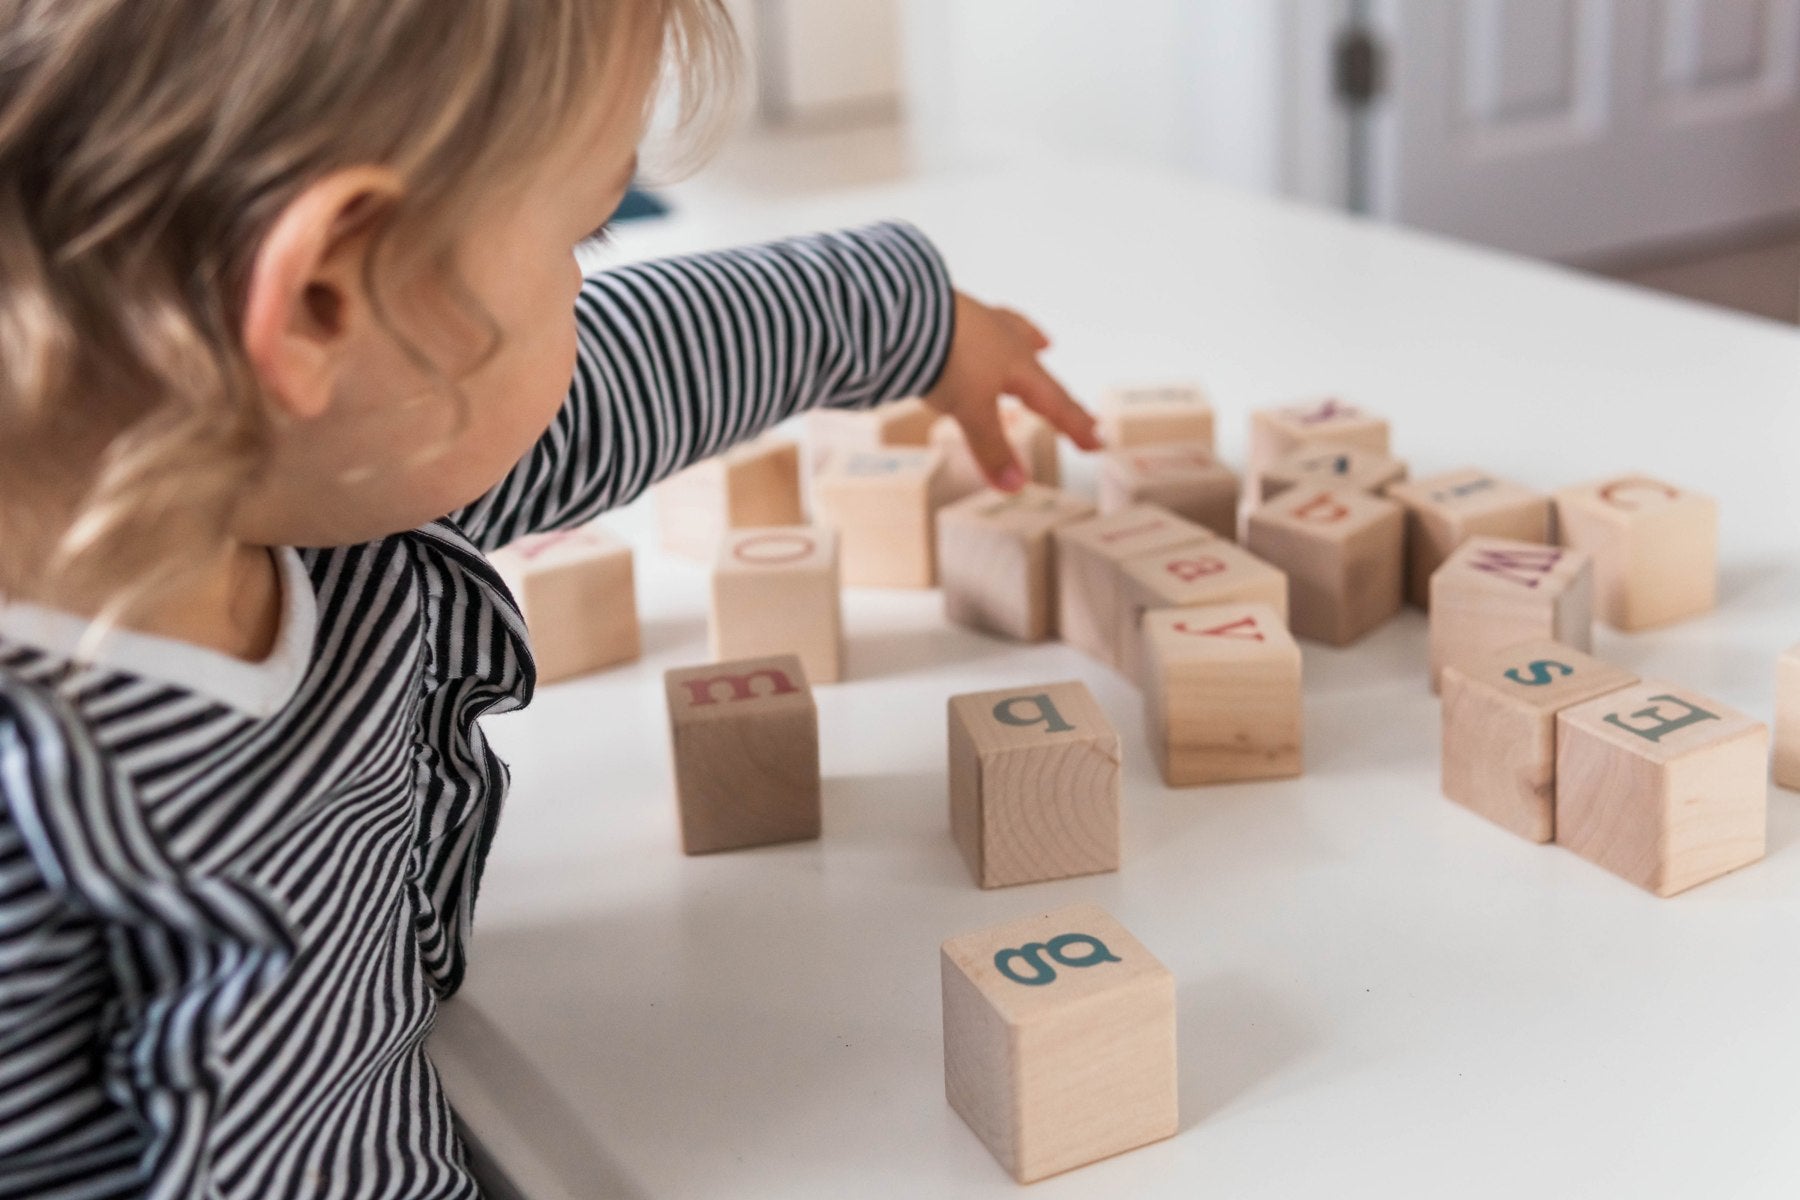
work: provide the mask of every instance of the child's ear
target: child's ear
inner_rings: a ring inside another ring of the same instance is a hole
[[[310,185],[279,214],[256,252],[246,292],[241,336],[248,357],[271,401],[290,418],[304,420],[320,415],[329,407],[343,355],[371,318],[363,274],[375,224],[400,201],[405,189],[399,175],[385,168],[366,166],[341,170]]]

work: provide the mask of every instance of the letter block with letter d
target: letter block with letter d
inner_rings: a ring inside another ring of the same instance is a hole
[[[1301,774],[1303,761],[1302,653],[1276,610],[1265,604],[1235,604],[1149,611],[1142,621],[1148,662],[1143,690],[1147,731],[1164,780],[1170,787],[1292,777]]]
[[[1249,514],[1246,545],[1253,552],[1288,576],[1291,630],[1298,636],[1337,646],[1350,645],[1397,615],[1402,607],[1405,569],[1405,514],[1400,504],[1352,489],[1298,487]]]
[[[1178,1126],[1175,983],[1172,974],[1114,919],[1094,905],[1080,905],[949,939],[941,948],[946,1093],[949,1103],[1019,1183],[1028,1183],[1171,1136]]]
[[[950,819],[953,836],[980,887],[991,888],[1117,870],[1120,860],[1120,744],[1115,730],[1087,688],[1078,681],[956,696],[948,704]]]
[[[1672,895],[1760,859],[1765,851],[1769,738],[1767,726],[1698,694],[1660,682],[1647,682],[1560,712],[1558,722],[1555,841],[1658,896]]]

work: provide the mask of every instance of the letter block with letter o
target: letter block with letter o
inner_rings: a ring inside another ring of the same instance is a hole
[[[491,560],[515,597],[526,623],[540,682],[547,683],[576,676],[637,658],[640,652],[640,628],[636,604],[632,549],[600,526],[592,523],[572,529],[527,536],[494,553]]]
[[[1114,450],[1175,443],[1195,443],[1210,453],[1215,444],[1215,415],[1204,388],[1191,382],[1116,388],[1103,394],[1098,413],[1099,431],[1105,445]]]
[[[746,527],[796,525],[805,522],[797,443],[773,436],[763,436],[691,466],[658,484],[653,490],[660,543],[666,552],[703,562],[712,560],[726,530]]]
[[[800,658],[789,654],[672,670],[665,675],[666,698],[671,721],[675,780],[684,852],[697,854],[819,837],[821,823],[821,791],[817,710]]]
[[[1715,606],[1717,591],[1718,512],[1714,500],[1645,476],[1626,476],[1562,490],[1555,495],[1559,534],[1562,544],[1590,552],[1595,560],[1597,604],[1600,618],[1619,630],[1634,631],[1665,625],[1708,612]]]
[[[1220,541],[1138,556],[1121,564],[1122,596],[1120,607],[1119,670],[1136,683],[1142,680],[1145,660],[1145,645],[1141,626],[1144,614],[1151,609],[1196,607],[1230,603],[1264,603],[1275,609],[1285,625],[1289,611],[1289,582],[1285,573],[1236,544]]]
[[[942,453],[933,449],[897,448],[876,451],[828,450],[818,459],[812,481],[816,523],[839,531],[842,581],[851,586],[930,588],[936,584],[935,523],[937,512],[947,500]]]
[[[1482,535],[1536,543],[1552,541],[1550,497],[1476,469],[1465,469],[1389,486],[1386,495],[1407,508],[1408,601],[1421,608],[1430,607],[1430,578],[1451,554],[1470,537]]]
[[[1222,538],[1235,540],[1238,504],[1241,490],[1239,476],[1215,458],[1208,447],[1196,441],[1110,451],[1101,457],[1099,476],[1099,504],[1102,512],[1111,513],[1139,504],[1156,504],[1200,525]]]
[[[1143,688],[1147,733],[1166,784],[1178,786],[1292,777],[1302,773],[1303,717],[1301,653],[1277,611],[1262,603],[1152,610],[1143,619],[1148,664]]]
[[[1296,635],[1340,647],[1355,642],[1396,615],[1403,605],[1405,527],[1404,510],[1392,501],[1356,490],[1306,487],[1291,490],[1249,514],[1246,546],[1288,576],[1291,629]]]
[[[1760,859],[1765,852],[1769,737],[1767,726],[1698,694],[1663,683],[1646,682],[1561,712],[1558,717],[1555,842],[1662,897],[1672,895]]]
[[[1556,716],[1561,710],[1622,690],[1637,682],[1637,676],[1556,641],[1540,639],[1506,647],[1488,656],[1445,668],[1442,690],[1442,787],[1447,798],[1536,843],[1551,842],[1555,829]]]
[[[1322,443],[1349,446],[1383,455],[1390,453],[1390,426],[1386,420],[1335,397],[1328,397],[1304,403],[1252,412],[1250,436],[1250,464],[1254,475],[1301,448]]]
[[[837,534],[831,529],[809,525],[737,530],[725,536],[711,582],[711,653],[716,660],[746,659],[793,652],[800,657],[810,683],[832,683],[840,679],[842,654],[841,607]]]
[[[952,834],[980,887],[991,888],[1117,870],[1120,846],[1120,744],[1115,730],[1087,688],[1079,681],[954,696],[948,706],[950,820]]]
[[[1531,639],[1550,639],[1586,653],[1592,646],[1594,580],[1592,560],[1584,551],[1491,537],[1476,537],[1464,542],[1437,571],[1431,581],[1430,640],[1431,683],[1434,692],[1440,689],[1442,672],[1448,666],[1474,662],[1501,648]]]
[[[1158,506],[1144,504],[1059,527],[1055,533],[1057,576],[1057,627],[1063,642],[1113,667],[1120,666],[1123,587],[1120,564],[1137,555],[1218,541],[1208,529]]]
[[[1776,783],[1783,788],[1800,790],[1800,644],[1782,654],[1777,667],[1777,720],[1773,771]]]
[[[1172,1136],[1179,1126],[1175,983],[1172,974],[1112,917],[1093,905],[1079,905],[949,939],[941,950],[946,1099],[1018,1183],[1031,1182]]]
[[[1043,640],[1055,633],[1056,599],[1055,529],[1093,516],[1095,508],[1087,501],[1041,485],[1028,484],[1014,496],[986,488],[940,511],[937,528],[939,571],[947,619],[969,627],[1028,642]]]

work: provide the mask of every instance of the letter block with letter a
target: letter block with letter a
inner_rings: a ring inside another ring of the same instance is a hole
[[[942,510],[937,525],[939,572],[947,619],[959,624],[1023,641],[1040,641],[1055,634],[1056,598],[1055,529],[1094,516],[1094,506],[1084,500],[1039,484],[1028,484],[1014,496],[985,488]]]
[[[805,520],[800,478],[800,457],[798,444],[775,436],[765,436],[731,448],[659,483],[653,490],[660,543],[663,551],[704,563],[712,560],[727,529],[802,524]]]
[[[666,698],[671,722],[675,780],[684,852],[698,854],[819,837],[821,822],[821,791],[817,710],[803,666],[794,654],[670,670],[665,676]]]
[[[1111,916],[1093,905],[1079,905],[952,938],[943,943],[940,956],[947,1101],[1018,1183],[1028,1183],[1169,1137],[1178,1127],[1175,982],[1172,974]]]
[[[1215,414],[1204,388],[1191,382],[1114,388],[1102,395],[1098,417],[1100,434],[1105,445],[1113,450],[1178,443],[1197,444],[1211,454],[1215,443]]]
[[[1431,684],[1434,692],[1440,690],[1442,673],[1447,666],[1471,663],[1507,646],[1530,639],[1550,639],[1586,653],[1592,648],[1594,573],[1591,557],[1580,550],[1490,537],[1474,537],[1458,548],[1433,576],[1431,584],[1430,633]]]
[[[990,888],[1117,870],[1120,850],[1120,745],[1116,731],[1087,688],[1077,681],[955,696],[948,703],[950,830],[978,885]]]
[[[1061,526],[1055,532],[1057,587],[1057,629],[1063,642],[1113,667],[1120,666],[1120,639],[1123,586],[1120,564],[1137,555],[1218,541],[1209,530],[1158,506],[1145,504]]]
[[[1561,543],[1590,552],[1595,561],[1598,616],[1608,624],[1626,632],[1665,626],[1712,610],[1717,600],[1718,511],[1713,499],[1645,476],[1626,476],[1557,491],[1555,501]]]
[[[1510,646],[1468,663],[1446,667],[1442,688],[1442,787],[1446,797],[1533,842],[1551,842],[1555,831],[1556,715],[1564,709],[1616,692],[1638,682],[1635,675],[1553,640],[1538,639]]]
[[[1277,611],[1285,624],[1289,611],[1289,580],[1284,572],[1235,544],[1222,541],[1139,556],[1122,563],[1123,591],[1120,608],[1119,669],[1132,681],[1141,683],[1146,659],[1142,623],[1144,613],[1152,609],[1205,606],[1228,603],[1266,603]]]
[[[733,531],[726,535],[712,576],[710,616],[711,650],[715,660],[747,659],[785,653],[798,654],[811,683],[833,683],[841,677],[842,643],[838,540],[834,530],[813,526],[786,526]]]
[[[1646,682],[1563,711],[1558,715],[1555,842],[1660,896],[1669,896],[1760,859],[1765,852],[1769,735],[1766,725],[1689,690],[1658,682]]]
[[[595,523],[576,528],[528,536],[494,553],[490,559],[512,592],[525,619],[540,683],[550,683],[635,659],[640,655],[640,629],[635,592],[632,548]]]
[[[1263,469],[1255,481],[1255,493],[1260,501],[1266,502],[1292,488],[1309,487],[1359,491],[1380,495],[1391,485],[1405,480],[1409,471],[1406,463],[1389,455],[1340,443],[1323,442],[1301,446]]]
[[[812,482],[817,524],[838,530],[842,583],[852,586],[928,588],[936,584],[935,523],[937,512],[947,500],[942,454],[934,449],[897,448],[876,451],[828,450],[818,459]]]
[[[1383,455],[1390,454],[1390,427],[1386,420],[1334,396],[1296,404],[1252,412],[1250,436],[1250,464],[1253,476],[1259,476],[1264,469],[1301,448],[1322,443],[1344,445]]]
[[[1203,526],[1221,538],[1235,540],[1237,516],[1241,485],[1237,474],[1216,459],[1208,447],[1196,441],[1109,451],[1101,457],[1099,473],[1099,504],[1102,512],[1111,513],[1142,503],[1158,505]]]
[[[1777,671],[1777,718],[1773,772],[1776,783],[1785,789],[1800,790],[1800,644],[1783,653],[1779,661]]]
[[[1292,777],[1302,773],[1303,717],[1301,652],[1277,611],[1265,604],[1236,604],[1149,611],[1142,622],[1148,658],[1143,689],[1147,734],[1165,781],[1170,787]]]
[[[1465,469],[1389,486],[1386,495],[1407,508],[1408,601],[1421,608],[1430,607],[1430,578],[1462,543],[1474,536],[1482,535],[1535,543],[1552,542],[1550,497],[1476,469]]]
[[[1288,576],[1291,628],[1296,635],[1340,647],[1355,642],[1396,615],[1403,605],[1405,524],[1403,508],[1392,501],[1360,491],[1306,486],[1292,489],[1249,514],[1246,545],[1252,551]]]

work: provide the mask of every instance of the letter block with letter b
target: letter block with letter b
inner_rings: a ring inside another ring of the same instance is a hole
[[[773,436],[765,436],[732,448],[679,472],[654,487],[655,509],[661,546],[667,552],[703,562],[713,559],[728,529],[802,524],[805,520],[800,479],[798,444]]]
[[[1591,553],[1595,562],[1598,615],[1611,626],[1628,632],[1665,625],[1711,611],[1717,600],[1718,507],[1712,499],[1644,476],[1627,476],[1556,492],[1556,509],[1561,543]]]
[[[969,627],[1025,641],[1040,641],[1054,634],[1056,611],[1055,529],[1093,516],[1093,506],[1085,500],[1036,484],[1028,484],[1014,496],[986,488],[940,511],[937,528],[939,571],[947,619]]]
[[[1303,715],[1301,652],[1276,610],[1262,603],[1152,610],[1142,619],[1147,661],[1143,691],[1147,732],[1164,780],[1170,787],[1292,777],[1302,773]]]
[[[792,652],[800,657],[810,683],[835,683],[841,676],[842,643],[837,533],[824,527],[790,526],[732,531],[726,535],[712,576],[710,626],[712,656],[717,660],[748,659]]]
[[[1475,537],[1461,545],[1439,569],[1431,580],[1430,637],[1431,682],[1434,692],[1440,689],[1442,673],[1447,666],[1469,663],[1506,646],[1530,639],[1550,639],[1586,653],[1592,646],[1594,575],[1592,561],[1584,551],[1491,537]]]
[[[1174,443],[1195,443],[1210,453],[1215,445],[1215,413],[1204,390],[1195,383],[1121,387],[1103,394],[1098,417],[1100,434],[1105,445],[1113,450]]]
[[[1562,711],[1558,716],[1555,842],[1660,896],[1669,896],[1760,859],[1765,852],[1769,737],[1767,726],[1692,691],[1650,681]]]
[[[1395,616],[1403,606],[1405,511],[1392,501],[1353,489],[1294,488],[1249,514],[1247,548],[1288,575],[1291,629],[1299,636],[1341,647],[1356,641]]]
[[[1382,455],[1390,454],[1390,427],[1386,420],[1335,397],[1328,397],[1316,401],[1253,412],[1251,427],[1250,462],[1253,476],[1259,476],[1264,469],[1301,448],[1322,443],[1348,446]]]
[[[1451,554],[1470,537],[1482,535],[1543,544],[1551,540],[1551,503],[1549,497],[1475,469],[1466,469],[1390,486],[1386,495],[1408,509],[1408,601],[1421,608],[1430,607],[1430,578]]]
[[[684,852],[697,854],[819,837],[821,822],[821,791],[817,710],[800,658],[791,654],[672,670],[665,674],[666,697],[671,723],[675,779]]]
[[[1777,670],[1777,718],[1773,772],[1776,783],[1783,788],[1800,790],[1800,646],[1795,646],[1781,656]]]
[[[640,628],[636,604],[632,549],[601,527],[592,523],[577,528],[527,536],[494,553],[491,560],[515,597],[526,622],[540,683],[550,683],[637,658],[640,652]]]
[[[1057,629],[1063,642],[1109,665],[1120,666],[1123,588],[1120,564],[1137,555],[1216,541],[1216,536],[1203,527],[1155,505],[1136,505],[1109,514],[1060,526],[1055,532],[1057,583]]]
[[[1099,480],[1100,511],[1110,514],[1137,504],[1155,504],[1197,523],[1222,538],[1235,540],[1237,511],[1241,488],[1237,474],[1216,459],[1207,447],[1195,441],[1111,451],[1101,457]]]
[[[947,1101],[1018,1183],[1028,1183],[1172,1136],[1178,1128],[1175,983],[1172,974],[1114,919],[1094,905],[1079,905],[949,939],[940,954]]]
[[[1117,870],[1120,845],[1120,742],[1114,729],[1087,688],[1078,681],[956,696],[948,704],[950,823],[953,836],[980,887],[991,888]]]

